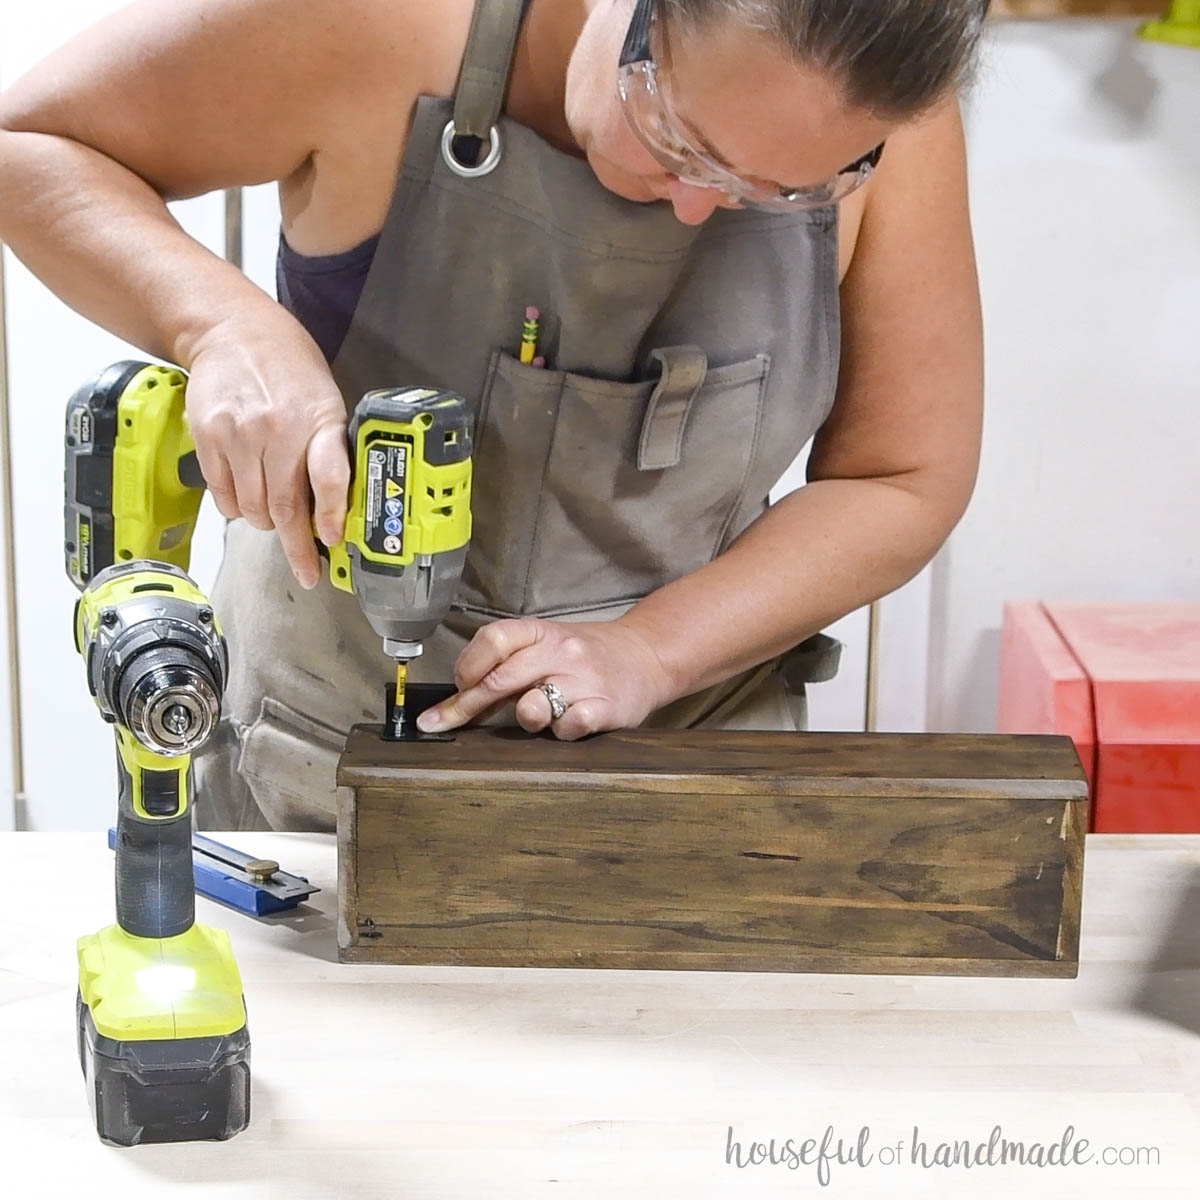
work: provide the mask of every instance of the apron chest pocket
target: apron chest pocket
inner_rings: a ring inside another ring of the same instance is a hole
[[[499,613],[551,615],[597,609],[638,598],[711,560],[721,549],[741,500],[758,441],[769,362],[767,354],[709,370],[703,352],[692,346],[654,351],[659,377],[628,384],[528,366],[499,350],[492,356],[476,432],[472,542],[462,596],[466,604]]]

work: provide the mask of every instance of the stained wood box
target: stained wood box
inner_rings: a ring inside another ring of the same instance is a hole
[[[852,734],[624,730],[570,743],[513,729],[467,729],[450,742],[388,743],[374,725],[352,730],[339,766],[339,960],[381,963],[1072,977],[1076,972],[1088,787],[1070,738],[1060,736]]]

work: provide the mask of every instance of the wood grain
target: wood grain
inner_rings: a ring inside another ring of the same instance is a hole
[[[879,735],[624,731],[570,744],[505,730],[467,730],[453,743],[385,744],[372,726],[352,732],[339,772],[340,956],[345,961],[721,970],[1074,975],[1087,788],[1069,739],[1037,736]]]

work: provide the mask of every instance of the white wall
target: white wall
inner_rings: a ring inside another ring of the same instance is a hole
[[[972,207],[984,304],[987,384],[985,443],[980,478],[970,510],[934,567],[929,668],[929,729],[994,730],[1001,612],[1005,599],[1200,601],[1200,51],[1141,42],[1132,37],[1136,21],[1088,21],[994,25],[984,77],[969,114]]]

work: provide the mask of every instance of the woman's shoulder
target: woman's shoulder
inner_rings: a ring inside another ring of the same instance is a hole
[[[258,61],[266,71],[309,80],[328,127],[340,133],[344,121],[368,129],[374,122],[391,126],[407,117],[407,103],[422,94],[447,95],[453,93],[476,0],[281,0],[155,0],[159,3],[196,5],[206,13],[224,9],[230,21],[245,22],[245,38],[231,38],[228,52],[240,63]],[[257,32],[266,33],[274,45],[264,45]]]
[[[334,66],[345,73],[346,81],[353,85],[363,71],[373,80],[383,76],[408,84],[414,91],[445,95],[453,91],[476,0],[327,0],[299,0],[306,13],[310,33],[317,38],[317,45],[330,47]],[[256,4],[269,5],[286,22],[295,11],[298,0],[251,0]]]
[[[279,183],[284,226],[291,243],[304,254],[328,254],[356,245],[380,229],[389,205],[417,97],[453,95],[474,7],[474,0],[316,0],[303,0],[317,26],[326,21],[338,25],[325,85],[329,100],[323,111],[314,154]],[[288,8],[294,0],[253,0]]]
[[[882,158],[871,180],[839,204],[839,278],[844,281],[854,261],[866,262],[873,255],[864,238],[864,229],[889,229],[897,235],[906,227],[917,237],[917,231],[904,217],[910,206],[958,209],[965,197],[966,169],[960,102],[956,96],[947,97],[924,114],[902,125],[888,138]]]
[[[347,93],[359,93],[384,81],[416,88],[453,86],[475,0],[285,0],[138,0],[105,16],[63,44],[3,94],[2,113],[7,121],[37,95],[49,65],[76,70],[56,79],[68,101],[81,87],[106,85],[115,94],[125,83],[140,81],[128,102],[149,106],[171,102],[171,94],[182,92],[187,103],[200,99],[188,89],[208,87],[210,107],[220,110],[264,103],[283,110],[307,94],[314,106],[332,107]]]

